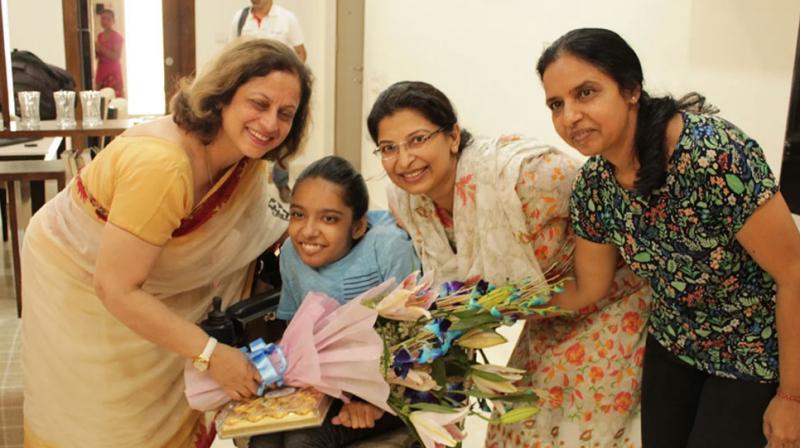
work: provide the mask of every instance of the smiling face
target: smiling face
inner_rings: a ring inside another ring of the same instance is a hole
[[[341,186],[321,178],[314,177],[303,180],[295,186],[292,195],[288,232],[295,250],[306,265],[315,268],[323,267],[340,259],[349,253],[354,241],[362,237],[366,231],[367,225],[366,214],[354,223],[352,208],[346,205],[342,197],[344,190]]]
[[[405,143],[437,131],[441,127],[432,123],[421,114],[412,109],[402,109],[380,120],[378,127],[378,146],[388,143],[403,144],[396,155],[388,160],[382,159],[383,167],[394,184],[411,194],[426,194],[440,206],[450,210],[452,206],[453,191],[455,183],[458,150],[460,139],[460,128],[455,124],[451,132],[442,131],[435,134],[420,147],[409,150]]]
[[[275,71],[264,76],[252,78],[238,88],[229,104],[222,108],[222,125],[220,137],[226,140],[226,145],[237,148],[244,156],[255,159],[260,158],[281,145],[291,129],[294,116],[300,102],[301,90],[299,78],[291,72]]]
[[[567,143],[586,156],[601,155],[611,158],[618,154],[626,154],[633,150],[633,145],[638,107],[639,87],[633,91],[621,91],[616,81],[603,71],[591,64],[568,53],[564,53],[548,66],[542,76],[547,106],[551,110],[553,123],[556,131]]]

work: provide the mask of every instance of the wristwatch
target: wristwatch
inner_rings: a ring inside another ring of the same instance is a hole
[[[210,358],[217,344],[217,340],[213,337],[209,337],[209,339],[204,349],[200,355],[194,357],[192,361],[193,367],[199,371],[204,371],[208,370]]]

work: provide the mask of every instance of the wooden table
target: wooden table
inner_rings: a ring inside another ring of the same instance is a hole
[[[51,137],[64,137],[72,139],[72,147],[76,149],[86,149],[86,137],[96,137],[115,136],[120,134],[129,128],[135,125],[149,120],[149,118],[133,118],[127,119],[104,120],[99,126],[83,126],[82,121],[78,121],[75,127],[69,128],[62,128],[58,126],[55,120],[42,120],[37,129],[28,129],[23,127],[19,122],[15,121],[8,123],[4,129],[0,130],[0,137],[5,138],[34,137],[32,138]]]
[[[16,205],[15,182],[43,181],[53,179],[57,181],[59,192],[65,187],[66,181],[65,165],[63,160],[46,161],[42,160],[28,160],[26,161],[8,161],[0,163],[0,183],[5,183],[8,194],[9,205],[8,209],[9,215],[9,224],[11,236],[13,265],[18,316],[21,316],[22,305],[21,296],[21,275],[19,245],[19,232]]]
[[[54,160],[58,159],[58,150],[63,140],[63,137],[46,137],[36,140],[0,146],[0,161],[17,160]]]
[[[0,161],[25,160],[58,160],[58,150],[63,140],[63,137],[47,137],[35,140],[0,146]],[[30,184],[31,210],[32,215],[45,203],[45,195],[44,182],[37,181]],[[0,186],[0,188],[0,217],[2,220],[2,241],[8,241],[7,227],[8,229],[7,200],[6,190]]]

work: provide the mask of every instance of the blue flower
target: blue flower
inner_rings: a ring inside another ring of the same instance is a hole
[[[404,347],[394,353],[392,367],[396,376],[404,379],[410,369],[414,365],[414,360],[412,356]]]
[[[463,286],[463,282],[456,281],[444,282],[440,287],[439,297],[445,297],[459,291]]]
[[[434,394],[429,391],[418,391],[407,387],[404,392],[404,396],[408,398],[410,403],[427,403],[438,404],[439,401]]]

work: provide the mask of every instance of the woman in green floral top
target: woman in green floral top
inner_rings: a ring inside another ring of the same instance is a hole
[[[572,223],[576,233],[576,279],[556,301],[563,307],[577,309],[598,300],[608,289],[620,254],[635,272],[650,281],[654,293],[642,382],[642,434],[645,447],[747,447],[800,446],[800,327],[790,320],[800,314],[800,236],[758,144],[731,123],[715,116],[687,111],[688,101],[650,97],[642,88],[643,79],[640,61],[629,45],[616,33],[602,29],[576,29],[559,38],[541,55],[537,67],[559,136],[589,158],[576,180],[570,206]]]

